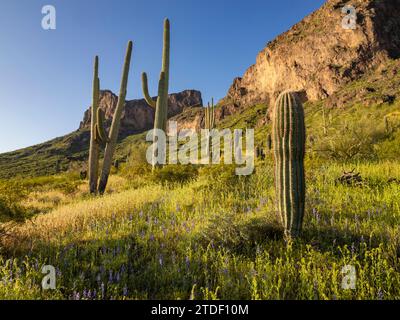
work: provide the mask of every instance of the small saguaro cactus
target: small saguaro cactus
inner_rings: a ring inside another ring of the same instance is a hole
[[[209,102],[207,108],[205,108],[205,129],[207,129],[211,130],[215,128],[215,110],[214,101],[212,97],[212,101],[211,106],[210,106]]]
[[[286,237],[295,237],[300,234],[304,215],[305,197],[304,154],[305,156],[305,133],[304,112],[302,104],[298,99],[297,94],[293,92],[285,91],[278,97],[274,111],[273,120],[273,143],[275,163],[275,180],[277,204],[277,209],[281,217],[285,230]]]
[[[95,194],[98,192],[103,195],[107,184],[112,162],[112,158],[114,153],[119,131],[121,117],[125,102],[130,64],[132,51],[132,41],[129,41],[124,62],[123,72],[120,91],[117,104],[109,134],[107,136],[104,126],[104,114],[103,110],[99,108],[100,86],[100,81],[98,75],[99,60],[97,56],[95,57],[93,84],[93,90],[91,116],[91,133],[89,157],[89,183],[90,193]],[[103,146],[105,147],[104,158],[100,181],[99,180],[99,158],[100,150]]]

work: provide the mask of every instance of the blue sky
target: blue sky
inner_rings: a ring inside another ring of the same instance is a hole
[[[68,133],[77,129],[85,109],[90,105],[93,56],[100,55],[100,75],[102,89],[109,89],[117,93],[119,89],[120,74],[127,41],[133,39],[134,45],[127,99],[142,98],[140,79],[141,72],[148,71],[151,94],[156,95],[156,86],[161,64],[163,18],[169,17],[171,22],[171,55],[170,92],[177,92],[186,89],[197,89],[202,92],[204,103],[214,96],[217,101],[225,95],[234,78],[241,75],[255,60],[256,56],[266,43],[321,6],[325,0],[302,1],[290,0],[142,0],[0,0],[0,112],[1,116],[0,135],[0,152],[10,151],[42,142]],[[57,30],[43,30],[41,26],[42,15],[41,10],[44,5],[52,5],[56,8]]]

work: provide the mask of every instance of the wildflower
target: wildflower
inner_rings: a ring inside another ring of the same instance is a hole
[[[377,294],[377,299],[379,300],[383,300],[384,298],[384,294],[381,289],[382,288],[379,288]]]
[[[124,286],[123,291],[123,295],[125,298],[128,294],[128,290],[126,286]]]
[[[113,275],[112,270],[109,270],[109,282],[112,283],[113,281]]]
[[[159,261],[160,266],[164,265],[163,264],[163,258],[160,254]]]
[[[185,259],[186,267],[187,268],[189,268],[190,264],[190,260],[188,256],[187,255]]]
[[[105,297],[105,286],[103,282],[101,285],[101,296],[103,300]]]

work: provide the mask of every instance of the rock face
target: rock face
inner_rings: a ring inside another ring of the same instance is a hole
[[[120,135],[125,136],[144,131],[152,128],[154,123],[154,117],[155,111],[146,103],[144,99],[136,100],[126,101],[125,108],[121,120]],[[202,101],[201,92],[194,90],[186,90],[182,92],[169,95],[168,106],[168,116],[172,117],[182,113],[185,108],[191,108],[197,106],[202,105]],[[110,91],[106,90],[101,92],[99,106],[105,113],[106,129],[110,127],[115,110],[118,98],[115,94]],[[91,120],[91,108],[90,108],[84,112],[84,118],[80,125],[79,129],[89,128]]]
[[[302,92],[305,99],[314,100],[324,99],[340,89],[344,84],[357,79],[372,68],[377,67],[388,59],[396,59],[400,57],[400,0],[386,0],[382,1],[368,0],[328,0],[321,8],[294,26],[287,32],[279,36],[265,47],[257,56],[256,63],[247,70],[242,78],[235,78],[227,95],[220,103],[234,103],[243,107],[251,106],[260,103],[272,103],[281,91],[289,89]],[[348,4],[355,8],[357,16],[356,30],[342,28],[342,22],[346,15],[341,9]]]

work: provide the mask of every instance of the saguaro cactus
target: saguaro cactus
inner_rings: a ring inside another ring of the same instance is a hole
[[[164,19],[164,24],[163,50],[162,59],[162,69],[160,75],[158,86],[158,96],[155,102],[150,95],[148,89],[148,80],[146,72],[142,73],[142,82],[143,94],[146,101],[152,108],[155,108],[155,112],[154,129],[158,129],[163,130],[165,133],[167,128],[168,108],[168,100],[169,78],[170,52],[170,23],[168,19]],[[154,137],[153,142],[156,143],[156,137]]]
[[[301,230],[304,215],[305,193],[304,161],[305,147],[305,134],[304,111],[302,105],[295,92],[284,92],[278,97],[275,108],[273,119],[273,142],[275,162],[275,178],[277,205],[285,230],[286,237],[294,237],[298,236]]]
[[[155,122],[154,129],[161,129],[166,131],[167,120],[168,110],[168,100],[169,78],[170,52],[170,23],[168,19],[165,19],[164,24],[163,52],[162,57],[162,68],[158,85],[158,96],[155,102],[150,95],[148,89],[148,80],[147,75],[144,71],[142,74],[142,82],[143,94],[146,101],[150,106],[156,109]]]
[[[205,129],[207,129],[211,130],[215,128],[215,110],[214,101],[212,97],[212,101],[211,106],[210,106],[209,102],[207,108],[205,108]]]
[[[130,65],[132,50],[132,41],[129,41],[127,49],[124,63],[122,76],[120,90],[117,104],[113,119],[105,149],[103,164],[99,185],[98,189],[100,194],[104,193],[108,180],[109,175],[111,168],[113,155],[115,150],[117,140],[119,132],[121,118],[123,109],[125,105],[125,101],[126,97],[128,80]],[[99,137],[101,137],[101,127],[99,124],[96,129],[97,129]]]
[[[89,185],[90,193],[94,194],[97,193],[98,173],[98,167],[100,147],[96,135],[97,114],[98,114],[100,88],[100,81],[98,75],[99,61],[98,56],[95,57],[94,68],[93,82],[92,97],[91,120],[91,134],[89,156]]]

